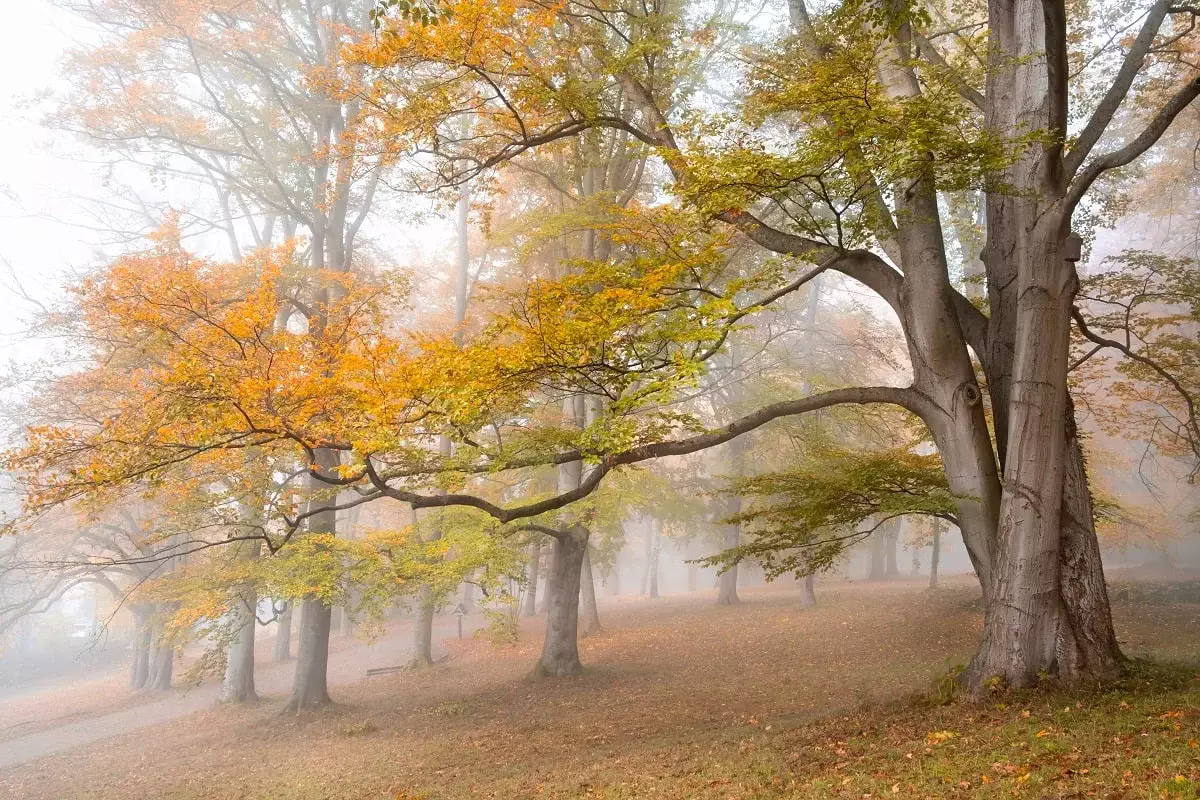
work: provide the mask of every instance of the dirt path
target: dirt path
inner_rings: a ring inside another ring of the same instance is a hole
[[[0,742],[0,768],[10,767],[52,754],[176,719],[206,709],[217,701],[219,685],[206,685],[188,690],[177,690],[159,699],[118,711],[103,714]],[[374,642],[354,644],[331,652],[327,679],[331,687],[345,686],[363,680],[367,669],[396,666],[404,663],[411,654],[412,629],[410,623],[404,622],[389,628],[384,636]],[[265,697],[286,695],[290,688],[294,670],[294,663],[261,663],[256,665],[255,680],[258,693]],[[447,615],[437,620],[434,632],[435,643],[457,636],[457,619]],[[468,635],[485,624],[477,614],[464,618],[464,634]]]

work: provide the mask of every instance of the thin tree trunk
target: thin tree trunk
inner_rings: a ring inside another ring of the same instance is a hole
[[[145,688],[150,672],[150,659],[153,642],[152,616],[153,612],[152,607],[135,612],[135,630],[133,656],[131,666],[130,687],[136,689]]]
[[[938,573],[940,561],[941,537],[942,520],[935,518],[933,521],[932,548],[930,566],[930,574],[929,589],[937,588],[938,584]]]
[[[613,597],[621,596],[621,584],[620,580],[621,568],[621,563],[620,552],[614,558],[612,566],[605,578],[605,587],[607,595]]]
[[[600,633],[602,629],[599,616],[595,590],[594,579],[589,552],[585,550],[581,571],[581,601],[583,617],[583,628],[582,635],[586,637]]]
[[[733,562],[718,578],[718,588],[717,605],[722,606],[732,606],[740,603],[738,592],[739,563]],[[740,438],[729,443],[728,450],[732,476],[741,477],[744,470],[744,458],[746,443]],[[727,551],[740,546],[740,523],[734,522],[726,524],[723,541],[723,549]],[[726,512],[728,518],[733,518],[740,514],[742,503],[742,497],[734,492],[728,496]]]
[[[554,538],[549,566],[547,600],[547,627],[542,654],[533,672],[537,677],[577,675],[582,670],[577,643],[580,587],[581,574],[587,547],[588,531],[578,526],[573,526]]]
[[[687,565],[687,588],[688,592],[695,592],[698,588],[698,565],[689,561]]]
[[[467,576],[467,580],[463,582],[460,602],[464,610],[469,613],[475,609],[475,601],[474,597],[475,585],[474,580],[475,572]]]
[[[648,570],[649,574],[649,599],[660,599],[659,584],[659,564],[661,549],[661,523],[657,520],[652,518],[650,523],[652,539],[652,546]]]
[[[284,603],[284,610],[275,622],[277,626],[273,657],[275,662],[285,662],[291,660],[291,639],[293,612],[293,604],[290,600]]]
[[[342,613],[340,619],[340,635],[347,638],[353,637],[357,627],[356,618],[351,609],[359,600],[356,592],[351,590],[351,598],[347,605],[342,607]]]
[[[417,607],[414,622],[413,654],[408,666],[413,669],[418,669],[432,666],[434,662],[432,652],[432,634],[435,606],[436,605],[431,587],[423,586],[418,594]]]
[[[650,587],[650,577],[653,559],[654,535],[653,521],[651,517],[646,517],[646,530],[644,560],[644,568],[642,577],[640,594],[647,597]]]
[[[542,544],[539,538],[530,543],[527,567],[527,587],[524,602],[523,614],[527,617],[534,617],[537,612],[537,603],[538,583]]]

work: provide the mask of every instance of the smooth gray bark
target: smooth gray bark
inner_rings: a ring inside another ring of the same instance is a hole
[[[526,574],[527,580],[527,586],[523,606],[523,615],[527,617],[536,616],[539,573],[542,547],[541,539],[536,539],[529,544],[529,555]]]
[[[582,628],[582,636],[586,637],[600,633],[602,629],[597,604],[594,579],[589,550],[585,550],[583,561],[581,568],[581,596],[580,600],[583,619]]]
[[[301,604],[298,644],[293,686],[284,710],[298,712],[331,704],[327,684],[327,672],[332,612],[330,606],[319,597],[305,597]],[[331,508],[332,500],[326,497],[318,497],[309,501],[317,512],[308,518],[308,532],[318,534],[337,534],[336,512]],[[340,460],[339,452],[326,448],[316,448],[315,455],[317,469],[323,474],[334,475]],[[325,489],[316,479],[309,477],[311,491],[319,493]]]
[[[285,662],[291,660],[291,639],[294,602],[288,600],[284,605],[284,609],[276,621],[276,635],[273,653],[273,659],[277,662]]]
[[[158,629],[156,637],[159,641],[154,648],[150,661],[149,672],[146,683],[146,688],[158,690],[167,690],[171,688],[175,653],[174,649],[169,645],[161,641],[162,631]]]
[[[934,518],[933,523],[933,528],[931,549],[930,572],[929,588],[933,589],[938,586],[938,574],[940,562],[942,520]]]
[[[723,606],[737,605],[741,602],[737,592],[739,564],[735,561],[718,577],[718,589],[717,604]],[[744,464],[747,445],[743,438],[730,442],[727,449],[731,474],[735,477],[741,477],[744,473]],[[723,541],[723,549],[728,550],[739,546],[741,542],[740,523],[731,523],[724,526]],[[732,518],[740,514],[742,506],[742,497],[732,493],[728,496],[725,512],[727,518]]]
[[[221,701],[238,703],[252,701],[258,698],[255,688],[254,675],[254,648],[257,623],[252,608],[256,598],[251,591],[232,607],[230,612],[233,637],[227,653],[226,668],[219,697]]]
[[[651,542],[651,548],[649,562],[647,570],[648,574],[648,594],[651,599],[660,599],[659,582],[659,565],[661,550],[661,524],[656,518],[650,518],[649,527]]]
[[[885,534],[881,531],[876,531],[870,537],[869,545],[868,580],[882,580],[886,575],[886,562],[885,551],[886,547]]]
[[[292,692],[285,707],[286,711],[298,712],[331,704],[327,683],[328,648],[331,618],[331,608],[319,598],[307,598],[301,603],[300,616],[299,643]]]
[[[578,649],[578,622],[581,573],[587,549],[588,532],[580,526],[574,526],[554,537],[549,566],[547,600],[547,626],[542,653],[533,673],[538,677],[551,676],[558,677],[578,674],[582,669]]]
[[[816,574],[810,571],[805,577],[800,603],[802,607],[814,607],[817,603],[817,599],[815,593],[815,586]]]
[[[423,586],[418,594],[414,624],[413,653],[409,663],[409,668],[418,669],[432,666],[434,662],[432,651],[432,631],[436,602],[431,587]]]
[[[139,689],[145,687],[150,674],[150,659],[153,642],[152,616],[153,607],[143,604],[138,604],[133,607],[135,618],[135,627],[130,677],[130,688]]]

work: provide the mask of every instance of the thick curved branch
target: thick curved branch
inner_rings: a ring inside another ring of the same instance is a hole
[[[578,487],[551,497],[521,506],[503,507],[473,495],[461,494],[427,495],[387,485],[372,472],[372,482],[381,494],[410,504],[414,509],[459,506],[475,508],[504,523],[535,516],[562,508],[591,494],[613,468],[664,457],[690,454],[728,442],[773,420],[846,404],[885,404],[898,405],[927,420],[940,411],[927,397],[910,387],[855,387],[825,392],[803,398],[772,404],[719,428],[681,440],[643,445],[606,457],[593,467]]]
[[[767,225],[748,211],[725,211],[717,218],[733,226],[750,239],[771,252],[805,259],[824,269],[835,270],[862,283],[877,294],[899,313],[899,291],[903,276],[879,256],[867,250],[857,249],[843,250],[823,242],[783,231]]]

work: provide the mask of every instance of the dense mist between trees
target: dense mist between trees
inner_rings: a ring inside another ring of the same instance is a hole
[[[1092,797],[1107,781],[1154,795],[1193,790],[1194,693],[1183,677],[1200,656],[1200,8],[1172,1],[37,0],[12,20],[46,30],[45,51],[10,72],[7,172],[0,168],[4,394],[0,448],[0,789],[62,796],[274,796],[292,773],[315,776],[311,795],[407,798],[459,796],[495,779],[518,794],[541,786],[526,758],[543,745],[547,786],[561,795],[642,796],[661,777],[678,797],[945,795],[933,774],[961,788]],[[789,717],[807,755],[785,758],[783,745],[668,777],[650,764],[629,769],[635,792],[582,760],[608,746],[635,760],[720,726]],[[318,763],[272,776],[230,764],[250,748],[249,719],[333,764],[367,764],[384,732],[430,725],[402,767],[368,767],[334,787]],[[907,752],[901,736],[873,743],[853,762],[843,732],[822,732],[846,708],[896,730],[930,729],[920,753],[949,760],[889,785],[868,751]],[[1023,721],[1044,701],[1046,731],[1077,730],[1073,752],[1093,767],[1054,762],[1059,750],[980,766],[964,743]],[[164,736],[164,761],[148,778],[115,776],[119,762],[34,787],[28,769],[140,736]],[[1155,743],[1126,748],[1134,770],[1109,774],[1107,746],[1124,712],[1178,722]],[[1131,701],[1072,729],[1053,710],[1126,691]],[[563,735],[523,751],[498,744],[524,713],[532,730]],[[953,715],[970,704],[1031,705],[1017,721]],[[211,744],[222,756],[211,776],[190,760]],[[437,753],[475,753],[447,768]]]

